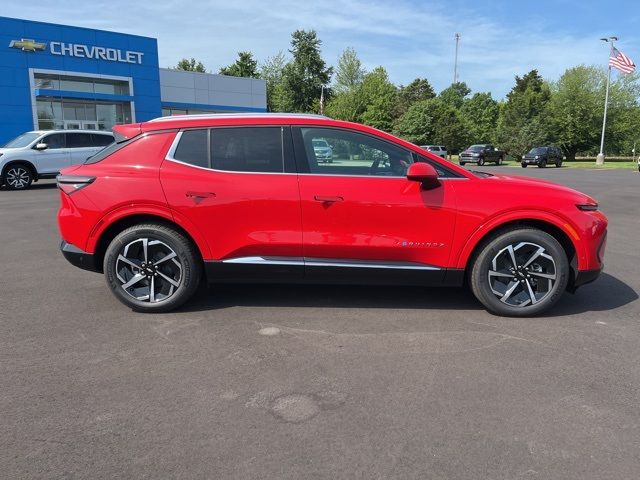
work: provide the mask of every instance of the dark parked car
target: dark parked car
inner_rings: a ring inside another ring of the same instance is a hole
[[[487,162],[495,162],[495,164],[500,165],[503,163],[505,155],[504,151],[496,150],[494,146],[489,144],[479,144],[477,145],[473,145],[461,153],[459,157],[459,161],[460,165],[464,165],[467,163],[476,163],[480,166],[484,165]]]
[[[529,165],[536,165],[540,168],[544,168],[549,164],[554,164],[558,167],[561,167],[563,159],[562,152],[558,147],[547,146],[543,147],[537,147],[533,148],[526,154],[522,157],[521,164],[524,169]]]

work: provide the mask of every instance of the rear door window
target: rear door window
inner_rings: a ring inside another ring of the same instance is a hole
[[[267,173],[282,173],[284,169],[283,144],[283,127],[233,127],[231,128],[217,128],[211,129],[210,147],[211,151],[211,168],[226,171]]]
[[[67,148],[79,148],[92,147],[93,145],[92,141],[91,134],[87,133],[67,133],[66,136]]]

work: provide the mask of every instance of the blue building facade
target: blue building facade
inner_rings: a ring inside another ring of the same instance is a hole
[[[4,17],[0,17],[0,144],[28,130],[51,129],[94,129],[107,130],[116,124],[145,121],[166,114],[217,111],[266,111],[266,86],[263,81],[159,69],[157,40],[152,38],[99,30]],[[161,91],[168,97],[163,99]]]

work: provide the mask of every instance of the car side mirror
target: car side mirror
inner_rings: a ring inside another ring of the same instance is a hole
[[[434,187],[439,185],[438,174],[434,167],[428,163],[422,162],[417,162],[410,165],[407,171],[407,179],[410,181],[420,182],[424,187]]]
[[[46,143],[40,142],[35,145],[35,149],[38,150],[45,150],[48,148],[48,144]]]

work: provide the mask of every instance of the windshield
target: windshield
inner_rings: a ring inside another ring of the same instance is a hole
[[[329,146],[327,142],[324,140],[313,140],[312,142],[314,147],[323,148],[325,148]]]
[[[30,144],[41,135],[41,133],[33,132],[27,132],[15,138],[4,145],[4,148],[24,148]]]
[[[538,148],[533,148],[527,153],[534,155],[540,154],[544,154],[546,152],[546,148],[542,147],[536,147]]]
[[[480,151],[484,150],[485,146],[483,145],[473,145],[467,150],[474,151]]]

